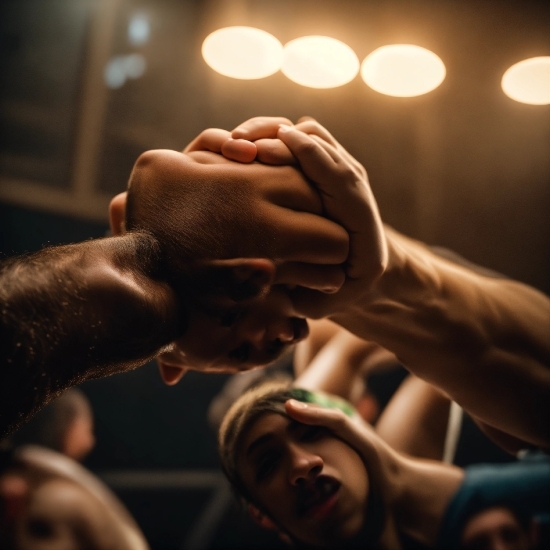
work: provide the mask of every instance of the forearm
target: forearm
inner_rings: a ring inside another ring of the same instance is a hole
[[[60,247],[49,248],[35,254],[5,262],[0,271],[0,354],[2,363],[0,377],[1,431],[9,429],[34,412],[66,387],[83,381],[136,367],[155,355],[161,348],[178,336],[179,323],[175,297],[168,286],[155,278],[160,262],[155,239],[144,233],[130,233],[122,237],[115,237]]]
[[[450,406],[450,401],[444,394],[431,385],[416,377],[411,375],[402,383],[381,415],[375,427],[376,433],[396,450],[416,457],[437,460],[442,460]]]
[[[421,244],[388,229],[387,237],[390,253],[388,269],[378,283],[374,292],[367,294],[356,306],[332,318],[359,336],[374,340],[395,353],[403,364],[413,373],[442,389],[467,410],[490,425],[538,445],[548,446],[550,437],[547,419],[550,415],[549,393],[550,389],[550,299],[536,290],[517,282],[483,276],[439,257]]]
[[[295,381],[295,386],[313,390],[319,390],[337,395],[355,404],[359,401],[365,390],[364,374],[362,368],[367,356],[378,348],[376,344],[362,340],[344,330],[339,330],[315,356],[306,368]]]

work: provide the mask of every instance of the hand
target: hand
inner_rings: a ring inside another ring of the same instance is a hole
[[[282,142],[299,162],[304,173],[317,186],[327,217],[343,226],[350,236],[350,251],[346,264],[346,283],[338,293],[331,296],[322,296],[318,293],[299,289],[295,292],[295,302],[305,315],[316,318],[342,312],[355,303],[360,296],[368,292],[384,272],[388,261],[388,254],[384,231],[377,205],[369,185],[365,170],[334,138],[328,131],[312,119],[303,119],[294,127],[285,123],[280,126],[280,118],[257,117],[242,124],[231,133],[233,138],[255,141],[260,157],[260,138],[277,138],[281,141],[271,141],[271,147],[264,157],[275,163],[289,157],[281,143]],[[266,147],[270,139],[263,139],[261,147]]]
[[[215,128],[206,129],[185,148],[183,152],[188,153],[195,151],[209,151],[221,154],[228,159],[243,163],[249,163],[255,160],[270,165],[297,165],[298,161],[284,143],[276,137],[280,124],[292,125],[291,120],[281,117],[255,117],[240,125],[231,132]]]
[[[371,455],[372,449],[371,439],[376,437],[373,429],[365,423],[356,415],[352,417],[345,414],[342,410],[335,408],[328,408],[313,404],[306,403],[293,399],[291,399],[285,402],[285,409],[288,415],[295,420],[301,423],[309,425],[322,426],[328,429],[338,437],[353,447],[364,459]]]
[[[184,308],[190,278],[201,281],[213,282],[216,288],[222,286],[229,298],[238,301],[251,296],[247,293],[242,294],[242,285],[231,262],[232,257],[248,266],[260,262],[273,264],[276,269],[265,285],[305,286],[326,292],[337,291],[345,277],[340,265],[347,255],[348,239],[342,228],[320,216],[322,209],[318,195],[296,170],[290,167],[268,167],[259,163],[247,168],[232,162],[219,155],[193,151],[183,154],[172,151],[150,151],[140,158],[130,178],[129,192],[113,198],[110,211],[112,233],[119,234],[129,229],[139,228],[151,231],[160,244],[165,261],[163,271],[157,275],[168,281],[179,294]],[[187,365],[178,346],[174,345],[159,357],[164,366],[179,368],[179,378]],[[224,138],[223,132],[213,131],[210,135]],[[198,138],[188,149],[199,146],[202,138]],[[169,382],[176,377],[168,375],[164,378]]]

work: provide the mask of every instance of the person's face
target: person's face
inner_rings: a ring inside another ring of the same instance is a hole
[[[492,508],[476,515],[468,521],[463,531],[461,548],[464,550],[528,550],[530,546],[528,536],[511,511],[505,508]]]
[[[355,450],[322,427],[305,425],[275,413],[266,413],[255,422],[244,436],[239,448],[237,462],[238,472],[253,501],[257,502],[272,521],[286,532],[302,542],[321,547],[334,547],[357,534],[363,525],[369,490],[369,480],[365,465]]]

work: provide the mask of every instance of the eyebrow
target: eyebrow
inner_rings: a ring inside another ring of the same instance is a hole
[[[257,448],[268,443],[276,436],[272,433],[266,433],[253,441],[248,447],[246,453],[247,456],[251,455]],[[287,434],[294,432],[302,426],[305,425],[293,419],[289,419],[287,424],[284,429],[286,435]]]
[[[268,433],[259,437],[250,444],[247,449],[246,454],[248,456],[252,454],[257,448],[262,446],[263,445],[264,445],[274,438],[274,436],[272,433]]]

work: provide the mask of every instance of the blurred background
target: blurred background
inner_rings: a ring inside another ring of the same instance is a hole
[[[446,246],[471,260],[550,293],[550,106],[518,103],[504,94],[499,83],[507,68],[525,58],[550,55],[550,3],[540,0],[368,0],[0,0],[0,252],[2,258],[52,245],[105,236],[108,230],[107,209],[111,196],[124,190],[133,164],[140,152],[156,148],[181,149],[205,127],[231,128],[256,115],[316,117],[366,168],[384,220],[400,231],[434,245]],[[164,387],[153,363],[131,373],[85,384],[82,388],[93,404],[98,445],[84,464],[110,484],[137,519],[153,549],[275,547],[277,543],[237,520],[239,510],[228,505],[230,494],[217,469],[214,434],[205,421],[207,408],[228,377],[190,373],[175,387]],[[395,43],[417,44],[434,52],[443,60],[448,74],[441,85],[428,94],[409,98],[389,97],[370,89],[359,77],[333,90],[300,87],[279,72],[260,80],[236,80],[214,72],[201,58],[201,44],[211,31],[233,25],[247,25],[268,31],[283,43],[308,34],[332,36],[348,44],[361,60],[378,47]],[[467,448],[458,457],[467,464]]]

